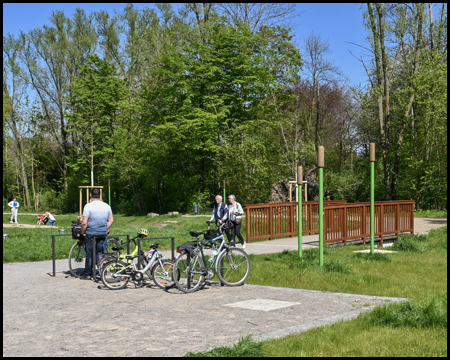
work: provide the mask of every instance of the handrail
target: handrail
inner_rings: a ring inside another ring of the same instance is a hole
[[[271,240],[276,237],[292,237],[298,235],[297,212],[297,201],[288,203],[268,204],[254,204],[245,206],[246,214],[246,227],[247,241],[266,239]],[[347,204],[345,200],[324,201],[324,243],[343,241],[345,245],[348,240],[362,238],[364,243],[366,238],[370,236],[370,202],[354,203]],[[383,235],[398,234],[405,232],[414,232],[414,200],[400,200],[398,201],[380,201],[375,203],[375,236],[381,236],[380,244],[382,247]],[[302,213],[303,229],[302,233],[310,235],[319,231],[318,220],[318,201],[309,201],[302,204]],[[366,221],[362,221],[365,217]]]
[[[244,206],[246,213],[246,229],[247,241],[251,242],[252,240],[267,239],[271,240],[275,237],[280,237],[287,236],[291,237],[298,235],[297,216],[297,202],[290,202],[286,203],[260,204],[253,204]],[[314,215],[318,213],[319,201],[308,201],[302,203],[303,230],[302,234],[312,234],[319,231],[318,220],[318,216]],[[345,204],[348,200],[328,200],[323,202],[325,206],[340,204]]]

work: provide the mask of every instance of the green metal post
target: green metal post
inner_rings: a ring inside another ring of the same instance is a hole
[[[298,251],[299,257],[302,257],[302,203],[302,193],[303,175],[303,171],[302,166],[298,166],[297,169],[297,183],[298,189],[297,187],[298,207],[297,211],[298,217]]]
[[[223,182],[223,200],[226,204],[226,183],[224,179]]]
[[[298,205],[298,251],[299,257],[302,257],[302,185],[298,185],[299,192]]]
[[[375,145],[374,143],[370,143],[370,154],[371,174],[370,197],[370,252],[373,256],[374,252],[374,216],[375,218],[374,209],[374,192],[375,164]]]
[[[319,168],[319,265],[323,267],[323,251],[324,245],[323,240],[323,168]]]
[[[319,184],[319,241],[319,265],[323,267],[323,254],[324,248],[323,227],[323,215],[324,217],[323,210],[323,178],[324,156],[324,147],[319,145],[318,150]]]

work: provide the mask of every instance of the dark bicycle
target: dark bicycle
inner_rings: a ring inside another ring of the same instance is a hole
[[[208,230],[204,232],[199,232],[191,231],[190,235],[197,238],[197,241],[188,242],[178,247],[177,250],[178,255],[174,263],[173,273],[178,275],[173,279],[178,289],[186,293],[195,292],[203,284],[205,279],[210,280],[217,276],[221,283],[228,286],[237,286],[243,284],[250,274],[251,265],[249,256],[244,250],[227,245],[224,237],[222,231],[226,229],[227,224],[223,224],[216,230],[210,230],[208,225]],[[204,251],[207,247],[213,250],[212,254],[208,260],[205,257]],[[202,234],[204,239],[200,240]]]

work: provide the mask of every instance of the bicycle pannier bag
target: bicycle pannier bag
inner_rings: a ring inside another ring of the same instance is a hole
[[[71,229],[72,231],[72,238],[75,240],[82,239],[83,237],[81,231],[81,223],[77,221],[72,221]]]

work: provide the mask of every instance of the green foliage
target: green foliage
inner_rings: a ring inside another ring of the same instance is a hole
[[[96,186],[112,181],[112,210],[126,214],[191,210],[193,202],[209,207],[215,194],[222,193],[221,182],[227,180],[227,193],[234,193],[241,204],[264,203],[270,199],[272,184],[294,175],[299,163],[308,171],[317,163],[315,146],[317,105],[315,89],[309,79],[299,77],[305,57],[296,46],[290,30],[274,20],[271,26],[248,27],[255,19],[232,20],[221,6],[186,4],[178,14],[170,4],[157,4],[155,9],[138,9],[130,4],[112,17],[105,11],[88,14],[78,8],[70,18],[60,11],[53,12],[48,25],[19,35],[4,36],[4,113],[10,113],[6,95],[10,93],[18,132],[4,126],[4,176],[3,197],[20,196],[23,204],[37,205],[41,190],[54,189],[55,209],[75,212],[77,206],[77,186],[90,184],[92,167]],[[346,199],[350,202],[369,201],[368,142],[376,142],[377,148],[375,199],[386,200],[386,160],[391,159],[392,187],[396,187],[394,199],[416,199],[416,209],[445,209],[447,205],[447,155],[446,140],[447,84],[446,27],[436,20],[432,47],[429,32],[416,28],[424,6],[397,5],[380,7],[386,14],[387,36],[394,45],[405,28],[412,36],[404,38],[395,71],[392,67],[394,50],[387,49],[387,71],[391,71],[389,139],[383,139],[378,117],[378,99],[384,79],[368,61],[368,71],[373,82],[373,87],[348,87],[343,81],[321,82],[318,131],[326,151],[325,190],[329,199]],[[34,104],[20,97],[28,85],[37,96]],[[419,52],[415,49],[418,30],[422,32]],[[316,197],[318,192],[311,187],[309,196]],[[391,148],[382,149],[387,140]]]
[[[251,336],[240,337],[238,344],[236,344],[231,347],[218,347],[208,351],[195,353],[190,352],[183,356],[185,357],[261,357],[265,355],[265,354],[262,348],[263,343],[254,341]]]
[[[417,236],[409,235],[404,235],[399,237],[397,241],[394,243],[393,248],[395,250],[410,252],[420,252],[424,251],[423,239],[427,239],[425,235],[415,235]]]

